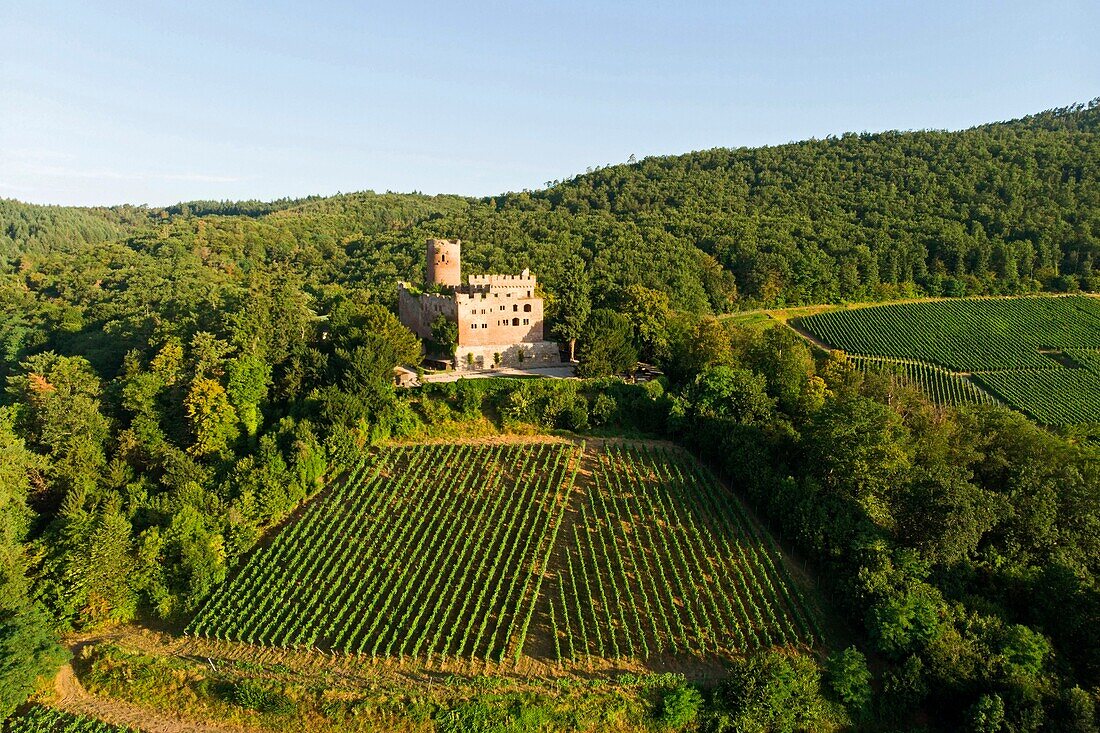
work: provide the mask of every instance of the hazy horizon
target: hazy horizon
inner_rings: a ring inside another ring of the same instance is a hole
[[[9,37],[0,56],[0,196],[33,203],[70,205],[169,204],[191,200],[266,200],[369,190],[483,196],[538,187],[605,164],[711,148],[771,145],[850,132],[922,129],[961,129],[1091,100],[1100,94],[1100,53],[1090,36],[1100,22],[1100,7],[1079,0],[1044,5],[935,2],[921,5],[845,2],[819,8],[788,4],[740,9],[710,2],[675,9],[653,4],[599,3],[516,8],[502,2],[473,9],[445,5],[398,8],[328,2],[313,8],[277,3],[258,11],[203,2],[176,9],[114,3],[8,3],[0,12]]]

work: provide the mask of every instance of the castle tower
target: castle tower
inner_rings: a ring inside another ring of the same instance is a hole
[[[426,285],[430,285],[461,286],[461,275],[460,240],[434,239],[427,239],[426,269]]]

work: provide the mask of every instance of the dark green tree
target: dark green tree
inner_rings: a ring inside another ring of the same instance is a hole
[[[634,347],[630,323],[626,318],[617,312],[605,309],[600,309],[593,312],[580,343],[578,376],[593,377],[624,374],[633,370],[637,363],[637,352]]]
[[[591,313],[591,283],[583,260],[575,256],[571,256],[561,266],[561,273],[552,290],[548,316],[551,323],[551,335],[567,343],[569,347],[569,360],[574,361],[577,341],[583,336]]]

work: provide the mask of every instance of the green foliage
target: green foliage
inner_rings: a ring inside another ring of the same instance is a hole
[[[227,390],[230,401],[235,409],[248,436],[253,438],[257,433],[261,422],[260,403],[266,397],[271,377],[271,368],[267,362],[255,355],[243,355],[229,362]]]
[[[906,719],[923,703],[928,693],[928,683],[923,662],[918,656],[910,655],[898,666],[888,669],[884,675],[880,700],[884,719],[897,723]]]
[[[439,352],[453,358],[458,342],[458,326],[456,322],[441,314],[431,323],[431,339]]]
[[[803,435],[807,473],[818,478],[824,488],[841,497],[858,501],[872,519],[887,524],[893,521],[886,500],[911,462],[906,442],[908,430],[896,413],[884,405],[865,398],[831,402],[811,417]]]
[[[267,684],[247,677],[233,684],[231,696],[234,703],[244,708],[260,712],[278,714],[291,714],[294,710],[296,705],[286,695]]]
[[[716,694],[713,710],[708,717],[706,729],[718,732],[771,733],[793,733],[797,731],[826,731],[839,730],[845,722],[845,716],[823,696],[821,680],[821,671],[811,657],[773,652],[748,659],[736,665]]]
[[[769,394],[777,400],[779,407],[789,414],[797,414],[811,412],[820,406],[820,400],[814,398],[812,383],[815,371],[814,361],[804,340],[789,329],[781,328],[769,328],[764,331],[756,342],[749,347],[747,362],[766,379]]]
[[[3,728],[6,733],[137,733],[133,728],[111,725],[90,717],[71,713],[40,705],[34,705],[24,712],[6,721]]]
[[[612,310],[602,309],[593,311],[579,345],[579,365],[576,371],[580,377],[596,377],[618,375],[633,371],[637,363],[638,355],[633,343],[632,326],[626,317]]]
[[[826,682],[833,693],[846,707],[853,718],[859,718],[865,712],[872,697],[871,681],[872,677],[863,654],[853,646],[830,654],[826,661]]]
[[[899,655],[912,651],[935,637],[939,631],[940,620],[939,615],[943,600],[924,586],[918,586],[901,594],[891,595],[881,601],[871,609],[867,627],[880,649],[888,654]]]
[[[978,700],[967,712],[965,724],[967,733],[1000,733],[1005,730],[1005,711],[1003,699],[997,694],[982,695]]]
[[[669,342],[668,356],[662,364],[666,372],[675,384],[689,381],[696,375],[711,367],[723,365],[731,366],[733,362],[732,341],[729,333],[718,320],[711,318],[700,318],[687,315],[679,315],[669,322],[667,338]]]
[[[41,607],[30,598],[27,577],[29,565],[23,544],[31,514],[26,504],[31,478],[40,466],[39,460],[14,433],[11,411],[0,407],[0,718],[10,715],[35,688],[38,678],[52,675],[68,655],[59,645],[49,619]]]
[[[1042,635],[1023,625],[1015,624],[1004,629],[1000,642],[1000,651],[1005,674],[1016,678],[1039,678],[1043,670],[1045,662],[1051,652],[1050,644]]]
[[[668,294],[636,284],[625,287],[620,295],[617,311],[625,316],[631,325],[635,343],[643,360],[654,362],[664,359],[667,355],[668,344],[667,337],[667,325],[671,315]]]
[[[686,685],[679,685],[663,693],[657,718],[663,727],[673,730],[683,729],[695,722],[698,717],[703,704],[703,697],[697,688]]]
[[[547,315],[552,324],[550,332],[553,336],[569,344],[569,359],[573,360],[576,341],[584,335],[592,307],[591,294],[591,283],[583,260],[576,256],[572,256],[562,263],[549,306]]]
[[[68,654],[59,644],[56,635],[50,627],[50,620],[40,607],[33,605],[25,596],[21,598],[6,597],[0,610],[0,715],[9,716],[36,688],[42,678],[48,678],[67,660]]]
[[[726,366],[710,367],[699,374],[682,392],[685,403],[683,419],[687,421],[706,420],[740,424],[753,424],[765,422],[773,416],[776,402],[768,396],[764,378],[747,369],[736,369]]]
[[[1096,720],[1096,703],[1091,695],[1079,687],[1073,687],[1064,690],[1059,701],[1054,718],[1055,724],[1068,733],[1094,733],[1098,730]]]
[[[189,451],[198,456],[218,455],[226,453],[238,434],[238,420],[236,411],[230,401],[224,388],[217,380],[199,377],[191,385],[185,405],[193,434],[193,442]]]

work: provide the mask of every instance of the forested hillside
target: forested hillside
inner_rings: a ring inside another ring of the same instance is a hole
[[[67,244],[118,239],[139,250],[167,238],[202,254],[212,265],[247,270],[262,262],[284,262],[310,281],[360,284],[387,296],[394,276],[416,277],[423,240],[429,236],[461,237],[468,271],[533,268],[553,291],[569,254],[584,259],[599,293],[633,282],[667,292],[677,308],[704,311],[917,294],[952,295],[1098,288],[1093,266],[1100,243],[1100,108],[1095,102],[968,130],[851,134],[772,147],[710,150],[605,167],[543,189],[480,200],[449,196],[353,194],[271,202],[190,202],[161,210],[36,208],[3,201],[0,214],[6,254],[39,253]]]

